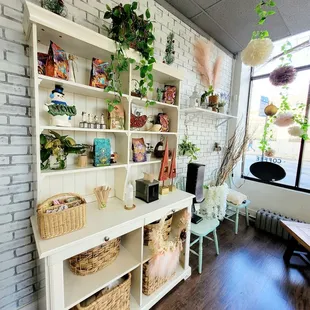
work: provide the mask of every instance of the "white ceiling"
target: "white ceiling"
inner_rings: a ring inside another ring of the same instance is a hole
[[[258,29],[256,25],[257,20],[257,16],[254,9],[259,0],[155,0],[168,10],[175,14],[186,23],[193,24],[212,37],[230,52],[236,53],[242,50],[247,44],[251,37],[252,31]],[[270,36],[273,41],[281,39],[288,36],[310,30],[310,0],[275,0],[278,6],[275,8],[276,14],[267,19],[264,27],[269,31]]]

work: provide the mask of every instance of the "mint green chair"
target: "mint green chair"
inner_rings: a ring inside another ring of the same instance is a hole
[[[251,201],[247,200],[238,205],[235,205],[227,201],[227,206],[225,218],[226,219],[230,221],[235,223],[235,234],[238,234],[239,217],[239,213],[240,209],[245,209],[245,211],[246,225],[249,226],[249,216],[248,207]],[[231,219],[235,214],[235,220]]]
[[[197,256],[198,256],[198,260],[199,264],[198,269],[199,274],[203,273],[202,272],[202,268],[203,248],[203,238],[205,238],[209,240],[214,241],[215,244],[216,254],[219,255],[219,251],[218,240],[217,236],[216,229],[219,225],[219,221],[216,219],[203,219],[200,223],[196,224],[191,223],[191,234],[192,234],[198,237],[197,239],[190,243],[190,248],[191,247],[199,241],[199,253],[195,252],[194,250],[190,249],[190,252]],[[213,232],[213,239],[207,236],[209,233]]]

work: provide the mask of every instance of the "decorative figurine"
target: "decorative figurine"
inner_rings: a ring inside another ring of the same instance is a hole
[[[164,90],[160,88],[157,88],[156,92],[157,94],[157,100],[158,102],[162,102],[163,96],[163,94]]]
[[[174,178],[176,178],[176,153],[175,148],[173,151],[172,158],[170,166],[169,177],[171,180],[171,185],[169,186],[169,190],[172,192],[176,190],[176,188],[174,184]]]
[[[152,149],[154,147],[150,146],[150,143],[146,143],[146,155],[147,161],[151,161]]]
[[[163,182],[163,184],[160,188],[160,193],[161,195],[165,195],[169,193],[169,187],[165,186],[164,182],[169,178],[169,167],[168,148],[168,140],[166,140],[165,150],[163,159],[162,159],[159,177],[158,180]]]
[[[69,81],[76,82],[76,72],[78,72],[78,67],[76,61],[77,57],[72,54],[70,54],[68,55],[69,71]]]
[[[136,207],[133,200],[134,196],[134,190],[133,186],[130,181],[127,185],[126,189],[125,200],[125,204],[124,208],[127,210],[131,210],[135,208]]]
[[[124,130],[125,121],[124,112],[124,108],[122,104],[119,104],[115,106],[112,112],[110,112],[110,129]]]
[[[109,166],[111,162],[111,146],[110,139],[100,138],[95,138],[94,141],[94,161],[93,165],[96,167],[105,166]]]
[[[169,85],[165,85],[163,96],[164,100],[164,103],[173,104],[171,105],[175,104],[175,101],[177,89],[176,86]]]
[[[65,101],[65,95],[63,92],[63,87],[59,85],[55,85],[55,89],[51,91],[50,98],[50,103],[45,103],[48,113],[51,115],[50,122],[52,126],[67,127],[71,127],[71,122],[70,124],[71,117],[76,115],[77,111],[75,106],[68,106],[66,102]]]

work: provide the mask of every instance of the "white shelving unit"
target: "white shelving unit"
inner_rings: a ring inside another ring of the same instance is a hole
[[[190,213],[193,196],[185,192],[177,191],[166,196],[160,196],[159,200],[149,204],[139,200],[135,200],[136,208],[130,212],[124,209],[124,191],[127,183],[143,177],[143,172],[159,173],[160,159],[152,158],[150,162],[136,163],[132,162],[131,145],[132,138],[142,138],[154,146],[163,137],[169,141],[169,149],[177,149],[178,141],[179,112],[180,96],[177,95],[175,106],[160,102],[145,108],[146,100],[131,96],[131,80],[136,77],[137,73],[131,64],[128,72],[122,75],[123,94],[122,101],[125,113],[125,130],[115,130],[85,129],[79,127],[82,111],[100,116],[102,112],[108,113],[105,99],[113,98],[114,94],[88,85],[92,58],[94,57],[109,61],[111,54],[115,52],[115,44],[112,40],[84,27],[41,8],[26,1],[24,19],[24,28],[31,51],[31,64],[32,94],[34,176],[36,181],[35,192],[35,200],[38,204],[55,194],[67,192],[75,192],[85,197],[87,204],[87,225],[82,229],[66,235],[47,240],[41,240],[38,230],[36,216],[32,216],[31,220],[40,261],[45,267],[45,279],[46,285],[44,306],[40,306],[40,310],[67,310],[129,272],[132,274],[131,297],[130,304],[132,309],[148,309],[152,306],[180,281],[190,276],[191,272],[189,265],[189,227],[183,255],[175,276],[148,298],[142,294],[142,276],[143,264],[152,257],[149,248],[143,246],[144,226],[167,215],[187,208]],[[64,135],[70,135],[79,143],[92,144],[95,137],[110,138],[112,150],[119,154],[118,163],[103,167],[92,167],[91,160],[86,168],[77,168],[76,163],[76,156],[69,155],[66,170],[40,170],[40,134],[53,130]],[[107,237],[111,239],[121,237],[121,252],[113,263],[99,272],[85,277],[75,276],[68,268],[68,258],[105,242]],[[78,71],[75,83],[38,74],[37,66],[38,62],[37,52],[47,52],[51,40],[68,52],[77,56]],[[76,106],[78,113],[72,120],[72,127],[60,127],[50,126],[48,114],[44,109],[44,104],[48,101],[49,95],[56,84],[63,86],[67,103]],[[130,117],[133,106],[143,107],[149,115],[156,115],[163,112],[170,116],[170,132],[135,131],[130,129]],[[155,63],[153,72],[155,88],[174,84],[180,94],[183,73],[162,63]],[[99,211],[93,192],[94,187],[104,185],[112,188],[107,208]],[[139,54],[131,49],[126,55],[139,61]],[[149,98],[156,98],[155,91]]]

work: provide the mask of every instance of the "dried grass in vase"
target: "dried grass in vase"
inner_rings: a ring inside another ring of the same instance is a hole
[[[237,125],[233,134],[228,141],[227,146],[224,151],[222,161],[220,166],[216,175],[216,181],[215,185],[218,186],[223,185],[228,178],[231,173],[243,154],[248,144],[250,137],[244,126],[240,125],[241,120]]]

